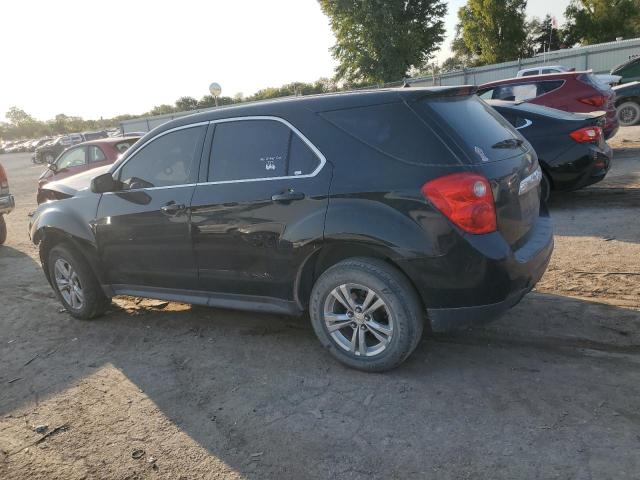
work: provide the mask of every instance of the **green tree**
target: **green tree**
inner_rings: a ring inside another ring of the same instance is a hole
[[[188,96],[183,96],[178,99],[175,103],[176,111],[180,112],[181,111],[185,111],[194,110],[198,108],[198,102],[195,98]]]
[[[34,118],[23,110],[17,107],[13,106],[4,114],[8,121],[9,119],[9,123],[15,126],[23,126],[34,122],[35,120]]]
[[[443,18],[447,10],[445,2],[441,0],[318,0],[323,11],[329,17],[331,26],[336,38],[336,43],[330,50],[339,63],[336,71],[336,78],[354,84],[388,82],[402,79],[411,67],[424,64],[443,41],[445,30]]]
[[[457,51],[465,49],[472,54],[475,64],[480,65],[504,62],[514,60],[526,53],[526,41],[527,37],[525,20],[526,0],[468,0],[467,4],[459,9],[458,14],[458,38],[462,40]]]
[[[162,115],[166,114],[175,113],[176,109],[172,106],[167,104],[163,104],[155,106],[147,113],[152,116],[158,115]]]
[[[552,17],[547,14],[543,20],[535,18],[528,22],[527,27],[530,56],[540,53],[556,50],[563,48],[563,44],[560,31],[554,24]]]
[[[640,34],[640,1],[636,0],[572,0],[564,13],[567,20],[566,33],[566,40],[571,43],[579,43],[585,45],[613,41],[618,37],[631,38]]]

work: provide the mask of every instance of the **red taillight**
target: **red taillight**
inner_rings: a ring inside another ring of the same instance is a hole
[[[497,228],[495,207],[491,187],[488,180],[482,175],[471,173],[456,173],[432,180],[423,185],[421,191],[424,196],[428,200],[450,220],[459,227],[467,232],[475,234],[484,234],[494,232]]]
[[[569,135],[576,141],[580,143],[594,143],[598,141],[601,137],[603,133],[601,128],[596,126],[590,127],[585,127],[572,132]]]
[[[602,95],[594,95],[587,97],[579,99],[578,100],[582,103],[595,107],[602,107],[606,102],[606,97]]]
[[[1,164],[0,167],[0,188],[4,188],[2,189],[8,188],[8,182],[7,178],[6,173]]]

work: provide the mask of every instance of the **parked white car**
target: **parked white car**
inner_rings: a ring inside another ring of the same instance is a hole
[[[545,66],[532,67],[520,70],[515,77],[523,77],[528,76],[561,73],[576,70],[560,65],[543,65]],[[615,85],[619,83],[622,77],[618,75],[604,74],[594,74],[594,77],[604,84],[609,85]]]

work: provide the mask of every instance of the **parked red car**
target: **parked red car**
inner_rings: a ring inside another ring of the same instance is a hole
[[[525,101],[570,112],[588,113],[594,111],[606,111],[605,124],[603,128],[606,139],[614,136],[619,127],[615,105],[615,92],[607,85],[601,82],[590,72],[582,72],[567,72],[514,78],[486,83],[479,86],[478,93],[482,99],[494,99],[521,102]]]
[[[57,159],[48,165],[46,170],[39,176],[38,185],[37,200],[38,204],[54,199],[47,190],[43,188],[45,184],[97,167],[114,163],[120,155],[124,152],[141,137],[135,136],[128,137],[106,138],[81,143],[67,149],[59,155]]]

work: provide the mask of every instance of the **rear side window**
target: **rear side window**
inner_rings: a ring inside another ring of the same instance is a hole
[[[394,159],[414,164],[426,165],[451,164],[457,160],[439,137],[428,127],[429,122],[413,111],[402,102],[376,105],[324,112],[320,114],[331,123],[368,146]]]
[[[538,70],[529,70],[531,71],[526,71],[522,73],[522,76],[533,76],[538,74]]]
[[[131,140],[119,142],[114,145],[114,147],[119,153],[123,153],[132,145],[138,140]]]
[[[227,181],[252,180],[290,176],[308,175],[314,172],[320,163],[320,159],[300,137],[282,122],[266,119],[264,120],[247,120],[224,122],[216,124],[210,157],[208,181]]]
[[[530,100],[559,88],[564,84],[564,80],[547,80],[543,81],[533,82],[528,83],[499,85],[489,90],[484,91],[480,96],[484,99],[494,99],[519,102]]]
[[[527,151],[525,146],[506,148],[501,148],[497,146],[500,142],[521,138],[510,123],[488,105],[474,95],[469,97],[451,97],[431,100],[423,102],[423,108],[427,108],[433,111],[454,131],[460,142],[467,146],[477,163],[501,160]]]
[[[106,157],[103,152],[99,147],[95,146],[90,146],[89,149],[90,156],[89,157],[89,161],[93,163],[94,162],[98,162],[105,161]]]
[[[179,130],[157,137],[137,152],[125,163],[120,172],[120,180],[131,188],[140,188],[163,187],[193,183],[206,130],[206,126],[198,126]]]

